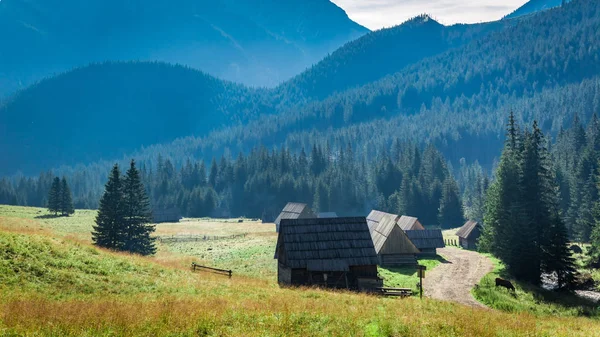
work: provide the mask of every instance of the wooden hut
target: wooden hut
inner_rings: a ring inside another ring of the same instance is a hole
[[[169,208],[167,209],[153,209],[152,213],[153,217],[153,221],[154,223],[177,222],[181,219],[181,217],[179,209],[175,208]]]
[[[417,218],[403,215],[397,221],[397,222],[401,229],[405,231],[410,230],[425,230],[424,226],[419,222]]]
[[[417,256],[420,252],[410,240],[406,234],[394,220],[392,217],[383,217],[376,227],[372,226],[369,228],[376,252],[378,254],[379,264],[383,266],[413,265],[417,265]]]
[[[278,261],[278,283],[283,286],[316,286],[362,290],[368,290],[382,286],[383,282],[377,275],[378,258],[364,217],[360,218],[336,218],[282,219],[276,248],[275,257]]]
[[[468,249],[476,249],[477,242],[481,234],[482,229],[480,224],[478,222],[470,220],[465,223],[456,233],[459,238],[459,243],[463,248]]]
[[[284,208],[275,221],[276,227],[276,231],[279,232],[280,222],[284,219],[295,219],[314,218],[316,217],[308,205],[301,203],[289,202]]]
[[[420,251],[420,256],[433,256],[437,255],[437,248],[441,248],[445,247],[445,245],[441,229],[433,229],[431,230],[409,230],[405,231],[405,232],[411,241]]]
[[[320,212],[317,217],[320,218],[337,218],[338,216],[336,212]]]

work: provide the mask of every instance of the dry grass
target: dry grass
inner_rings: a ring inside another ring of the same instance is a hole
[[[0,224],[11,231],[0,229],[0,240],[5,246],[2,262],[3,269],[0,275],[0,335],[51,336],[321,336],[590,336],[600,336],[600,321],[582,318],[540,317],[525,313],[510,314],[492,310],[475,309],[456,304],[431,300],[381,298],[360,294],[309,289],[282,289],[271,278],[263,279],[234,275],[233,279],[206,273],[191,273],[188,268],[192,258],[163,249],[157,256],[149,258],[97,249],[75,236],[48,233],[48,224],[40,225],[14,217],[0,217]],[[251,248],[256,242],[235,243],[221,250],[223,254],[236,247]],[[254,240],[265,238],[272,240],[271,236],[257,233],[249,237]],[[82,282],[63,283],[61,277]],[[247,263],[254,263],[254,257],[249,257]],[[236,259],[243,260],[239,252]]]

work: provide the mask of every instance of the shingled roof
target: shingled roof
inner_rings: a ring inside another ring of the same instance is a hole
[[[276,226],[276,230],[279,231],[280,224],[281,220],[286,219],[291,219],[308,218],[315,217],[312,211],[306,204],[301,203],[289,202],[284,208],[275,221]]]
[[[478,222],[470,220],[465,223],[456,233],[457,236],[461,238],[468,239],[476,228],[480,226]]]
[[[418,249],[442,248],[445,247],[442,231],[438,229],[432,230],[409,230],[405,231],[405,232],[409,238]]]
[[[397,221],[398,225],[405,231],[410,230],[423,230],[425,229],[421,223],[420,223],[416,217],[412,217],[403,215]]]
[[[420,252],[410,240],[405,233],[391,217],[383,217],[376,227],[370,230],[374,246],[377,253],[394,253],[398,254],[405,253],[411,253],[415,254]],[[388,248],[382,251],[386,244],[387,243]],[[395,242],[387,242],[389,240]]]
[[[280,261],[288,267],[316,271],[348,271],[350,266],[377,265],[379,261],[364,217],[346,218],[282,219],[276,250],[275,258],[281,257]]]
[[[369,229],[371,232],[376,228],[377,228],[380,222],[385,219],[389,219],[395,223],[399,216],[395,214],[392,214],[376,210],[372,210],[366,219],[368,224]]]

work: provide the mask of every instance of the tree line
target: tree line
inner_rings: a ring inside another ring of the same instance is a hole
[[[382,151],[378,158],[370,159],[355,156],[352,145],[336,148],[327,144],[313,145],[308,152],[303,149],[297,154],[287,149],[269,150],[264,147],[254,148],[248,155],[240,154],[234,159],[223,158],[212,160],[208,168],[201,162],[186,161],[178,171],[169,159],[158,157],[156,166],[147,164],[141,166],[141,173],[155,208],[179,208],[184,215],[195,217],[204,216],[243,216],[273,221],[288,201],[304,202],[311,205],[316,212],[335,212],[341,215],[364,215],[373,209],[418,216],[425,225],[451,228],[464,223],[461,195],[456,182],[443,156],[432,146],[422,149],[415,145],[395,142],[389,148]]]

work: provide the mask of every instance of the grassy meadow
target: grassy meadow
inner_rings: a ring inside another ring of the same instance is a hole
[[[485,304],[489,307],[507,312],[518,313],[526,312],[541,316],[559,316],[568,317],[585,316],[589,317],[600,318],[600,311],[597,304],[567,292],[559,292],[549,291],[542,288],[511,280],[516,289],[514,293],[502,287],[495,287],[495,278],[500,277],[509,279],[505,272],[505,268],[501,261],[489,255],[495,266],[495,270],[484,277],[480,282],[478,287],[472,290],[473,296],[479,301]]]
[[[279,288],[269,268],[273,268],[272,245],[275,239],[271,225],[200,220],[178,224],[179,228],[166,224],[158,226],[158,233],[201,233],[213,228],[215,233],[232,233],[240,230],[248,235],[241,239],[160,246],[156,257],[143,257],[109,251],[91,246],[89,235],[95,212],[78,210],[72,218],[47,218],[41,209],[0,206],[0,335],[9,336],[310,336],[600,336],[600,322],[594,319],[535,315],[525,312],[507,313],[494,310],[475,309],[452,303],[431,300],[383,298],[340,291]],[[188,267],[192,261],[229,265],[235,270],[233,279],[207,273],[192,273]],[[423,262],[434,266],[437,260]],[[228,226],[226,230],[216,225]]]

